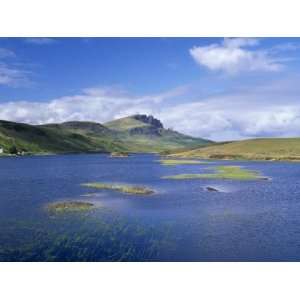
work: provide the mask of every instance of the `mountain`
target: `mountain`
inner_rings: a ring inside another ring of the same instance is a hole
[[[187,158],[219,159],[264,160],[300,160],[300,138],[263,138],[259,139],[253,139],[222,143],[216,143],[212,145],[197,149],[175,153],[169,156]]]
[[[122,118],[105,123],[104,126],[117,132],[120,139],[125,142],[129,149],[129,151],[136,152],[154,152],[169,151],[187,148],[192,148],[204,146],[212,143],[211,141],[199,138],[196,138],[182,134],[176,131],[169,129],[165,129],[160,121],[152,116],[138,114],[131,116]]]
[[[112,121],[104,125],[99,123],[75,121],[69,122],[39,125],[34,125],[5,121],[0,121],[0,148],[3,148],[5,153],[14,153],[18,152],[33,153],[62,153],[85,152],[159,152],[165,150],[169,150],[198,147],[209,142],[205,140],[189,137],[171,130],[164,129],[162,123],[151,116],[139,115]]]

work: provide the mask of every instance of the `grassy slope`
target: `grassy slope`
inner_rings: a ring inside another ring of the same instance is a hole
[[[146,123],[145,123],[135,119],[136,118],[130,117],[126,117],[122,118],[105,123],[105,126],[110,129],[118,131],[126,131],[134,128],[141,127],[148,127],[151,125]]]
[[[196,158],[228,159],[239,159],[262,160],[300,160],[300,138],[265,138],[261,139],[256,139],[226,143],[214,144],[214,145],[189,151],[172,154],[173,157]]]

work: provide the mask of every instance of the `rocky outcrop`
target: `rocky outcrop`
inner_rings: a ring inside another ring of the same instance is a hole
[[[152,126],[149,126],[145,127],[137,127],[129,130],[129,133],[132,135],[140,135],[140,134],[144,135],[161,136],[163,128],[159,128]]]
[[[140,114],[132,116],[134,119],[144,123],[147,124],[146,126],[136,127],[129,130],[130,135],[140,135],[161,136],[162,134],[163,129],[164,131],[163,125],[160,120],[157,119],[150,115],[149,116],[141,114]]]
[[[163,125],[160,120],[157,119],[150,115],[148,116],[143,114],[133,115],[134,119],[135,119],[147,124],[154,126],[152,127],[161,128],[162,130],[163,126]]]

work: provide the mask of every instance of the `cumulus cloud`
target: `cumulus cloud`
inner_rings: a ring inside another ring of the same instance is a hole
[[[300,78],[292,81],[288,80],[272,83],[262,86],[253,86],[245,89],[204,98],[195,98],[192,102],[174,101],[174,97],[181,97],[185,98],[188,88],[180,88],[155,95],[135,96],[119,89],[107,88],[89,88],[76,95],[63,97],[44,102],[32,102],[28,101],[8,102],[0,104],[0,119],[10,120],[34,124],[61,122],[74,120],[104,122],[121,117],[139,113],[151,114],[162,120],[166,128],[172,128],[180,132],[195,136],[203,137],[218,141],[268,136],[300,136],[300,105],[298,98],[300,91]]]
[[[234,96],[229,96],[206,100],[205,101],[179,105],[161,113],[160,116],[169,126],[188,134],[205,137],[210,139],[219,141],[259,137],[278,136],[300,136],[300,105],[296,104],[291,105],[287,105],[283,103],[274,105],[259,105],[259,103],[250,97],[246,98],[254,103],[250,108],[241,101],[237,101]]]
[[[205,98],[201,98],[191,103],[183,103],[169,109],[161,112],[160,116],[167,125],[191,135],[200,136],[220,141],[227,140],[252,138],[257,137],[275,137],[300,136],[300,104],[299,100],[300,88],[300,77],[294,78],[287,78],[283,80],[278,80],[259,86],[255,85],[242,89]]]
[[[265,71],[273,72],[282,69],[282,60],[271,55],[270,51],[266,50],[261,50],[253,47],[259,45],[259,40],[252,38],[227,38],[218,44],[213,44],[206,46],[194,47],[189,50],[190,54],[197,63],[213,71],[222,71],[231,74],[236,74],[242,72]]]
[[[100,122],[104,122],[116,118],[131,114],[142,113],[153,113],[153,105],[169,97],[169,94],[163,95],[143,96],[139,97],[135,96],[130,96],[108,88],[91,88],[89,89],[84,89],[83,92],[77,95],[69,96],[51,100],[49,102],[13,101],[0,104],[0,119],[12,120],[26,123],[37,124],[59,122],[74,120],[86,120]]]

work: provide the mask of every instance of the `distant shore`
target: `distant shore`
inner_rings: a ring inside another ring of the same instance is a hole
[[[268,161],[272,162],[279,161],[296,162],[300,162],[300,157],[287,157],[283,156],[279,157],[267,156],[255,156],[235,155],[230,155],[226,154],[222,155],[222,154],[208,156],[194,155],[174,154],[175,155],[170,155],[166,156],[169,158],[186,159],[196,159],[215,160],[236,161],[246,160],[247,161]]]
[[[300,157],[285,157],[259,156],[230,155],[226,154],[222,155],[200,156],[196,155],[184,155],[184,153],[172,154],[167,155],[156,152],[138,152],[126,153],[126,155],[119,155],[113,154],[109,152],[98,152],[92,151],[90,152],[60,152],[56,153],[52,152],[27,153],[19,154],[12,154],[4,153],[0,154],[0,158],[16,158],[32,156],[54,156],[58,155],[91,154],[105,154],[112,158],[117,157],[121,157],[125,158],[132,155],[143,154],[151,154],[158,155],[162,158],[171,159],[175,161],[178,160],[178,161],[186,159],[192,160],[197,159],[215,161],[213,160],[232,161],[257,161],[280,162],[291,162],[300,163]]]

